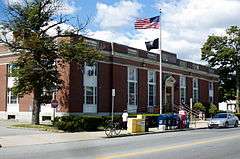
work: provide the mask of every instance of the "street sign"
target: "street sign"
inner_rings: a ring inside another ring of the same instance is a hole
[[[51,107],[53,108],[57,108],[58,106],[58,101],[55,99],[54,98],[51,102]]]

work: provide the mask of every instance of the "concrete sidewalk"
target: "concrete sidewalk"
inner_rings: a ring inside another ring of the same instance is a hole
[[[100,132],[87,132],[67,133],[50,133],[40,134],[28,135],[24,135],[8,136],[0,137],[0,143],[2,146],[3,147],[8,147],[28,145],[47,144],[58,143],[65,142],[80,141],[87,140],[100,139],[106,137],[105,133],[102,131],[98,131]]]

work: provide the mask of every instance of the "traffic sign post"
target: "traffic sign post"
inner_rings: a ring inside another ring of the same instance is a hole
[[[56,109],[58,106],[58,101],[55,99],[54,98],[51,102],[51,106],[53,109],[53,119],[54,121],[56,110]]]

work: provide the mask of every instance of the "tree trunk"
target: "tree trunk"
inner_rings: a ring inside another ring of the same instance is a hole
[[[39,119],[40,109],[40,105],[41,105],[38,99],[39,95],[38,97],[38,92],[35,88],[34,93],[33,105],[32,114],[32,124],[37,125],[39,125],[40,124]]]

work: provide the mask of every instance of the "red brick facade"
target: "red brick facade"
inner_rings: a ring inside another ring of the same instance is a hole
[[[146,51],[136,49],[137,51],[136,55],[128,54],[128,47],[126,46],[114,43],[114,55],[111,54],[111,43],[101,42],[102,47],[105,52],[105,57],[103,61],[97,62],[97,113],[110,113],[112,105],[112,89],[115,89],[114,108],[114,112],[122,112],[128,108],[128,67],[133,67],[137,69],[137,112],[148,112],[148,70],[152,70],[156,72],[156,101],[155,106],[158,112],[159,110],[159,57],[158,55],[150,57]],[[208,86],[209,82],[214,82],[214,103],[217,103],[218,97],[218,77],[216,74],[208,72],[208,68],[200,65],[198,69],[193,70],[193,63],[189,63],[185,61],[187,65],[184,67],[180,66],[179,59],[173,59],[177,56],[171,53],[164,52],[168,57],[174,58],[163,62],[162,70],[163,70],[163,82],[162,92],[163,106],[165,101],[165,81],[167,77],[173,77],[175,81],[174,85],[172,87],[173,105],[180,106],[180,76],[186,76],[186,104],[189,104],[190,98],[193,98],[193,78],[197,78],[199,81],[199,101],[204,104],[208,104],[209,96],[209,90]],[[59,112],[74,113],[83,113],[84,111],[83,107],[84,103],[84,66],[80,66],[76,64],[73,63],[69,64],[64,64],[63,67],[59,67],[61,78],[64,82],[63,88],[57,92],[56,98],[59,102],[60,107]],[[7,107],[7,85],[8,81],[7,74],[7,67],[4,63],[8,63],[17,58],[12,55],[5,56],[0,56],[0,76],[0,111],[6,111]],[[28,112],[32,103],[32,95],[28,95],[21,99],[20,100],[19,107],[20,112]],[[185,69],[185,67],[189,67],[189,69]]]
[[[6,111],[7,109],[7,66],[5,65],[0,65],[0,82],[1,80],[0,89],[0,111]]]
[[[142,69],[138,69],[138,112],[145,112],[147,111],[148,101],[148,74],[147,70]]]

